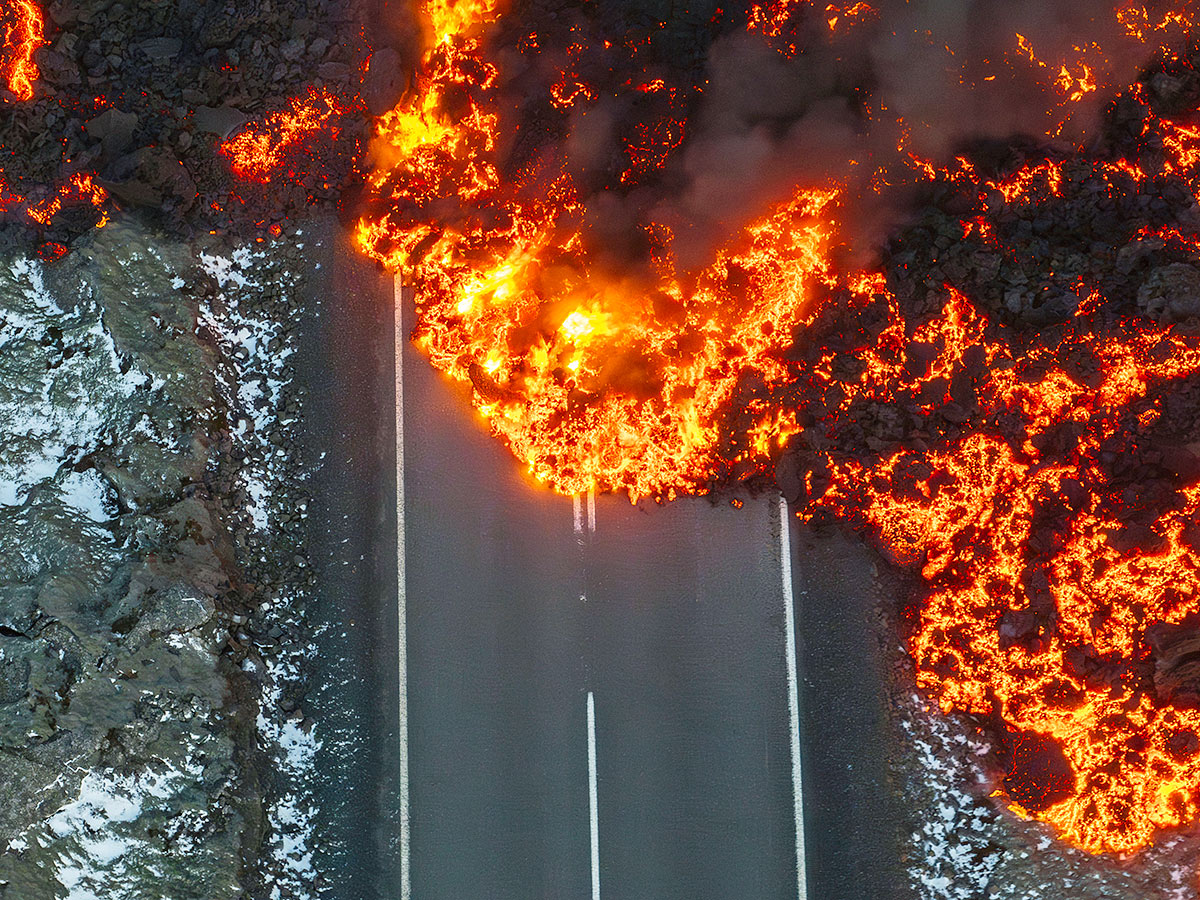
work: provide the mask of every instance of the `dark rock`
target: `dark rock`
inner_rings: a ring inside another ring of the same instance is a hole
[[[363,96],[369,114],[373,116],[381,115],[394,107],[400,101],[408,82],[408,74],[405,70],[401,55],[393,48],[385,47],[372,54],[365,76],[363,86]]]
[[[1193,622],[1177,625],[1159,622],[1149,627],[1146,631],[1144,638],[1151,651],[1154,667],[1154,683],[1155,691],[1161,700],[1180,707],[1200,708],[1200,624]]]
[[[1025,809],[1035,812],[1043,810],[1072,795],[1075,789],[1075,774],[1062,749],[1053,738],[1031,732],[1024,732],[1013,736],[1012,767],[1003,782],[1007,794]]]
[[[1173,263],[1154,269],[1138,291],[1137,304],[1139,312],[1150,318],[1167,323],[1174,322],[1200,315],[1200,269],[1185,263]]]
[[[805,493],[803,477],[804,471],[797,453],[784,452],[776,466],[775,476],[778,487],[789,503],[795,504],[801,501]]]
[[[243,111],[227,106],[218,107],[198,106],[193,115],[193,122],[197,130],[214,134],[223,139],[248,122],[250,118]]]
[[[118,156],[129,147],[140,118],[136,113],[121,111],[117,109],[109,109],[84,124],[89,135],[100,142],[105,154],[110,157]]]
[[[163,61],[175,58],[179,55],[183,44],[178,38],[162,37],[145,40],[136,45],[138,49],[150,59],[156,61]]]

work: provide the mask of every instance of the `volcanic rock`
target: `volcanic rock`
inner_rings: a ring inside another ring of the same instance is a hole
[[[776,466],[776,482],[787,501],[794,504],[799,502],[804,495],[803,469],[797,453],[784,453],[780,458]]]
[[[137,46],[148,58],[158,61],[170,59],[179,55],[182,47],[182,42],[176,38],[163,37],[149,39],[141,42]]]
[[[1169,323],[1200,315],[1200,271],[1194,266],[1184,263],[1173,263],[1154,269],[1138,291],[1137,306],[1141,314],[1156,320]]]
[[[1012,769],[1002,782],[1010,797],[1027,809],[1035,812],[1046,809],[1073,793],[1075,776],[1070,764],[1058,743],[1049,737],[1030,732],[1015,735]]]
[[[129,148],[140,117],[135,113],[125,112],[115,109],[109,109],[87,122],[84,127],[91,136],[100,142],[105,154],[111,157],[119,154]]]
[[[1178,706],[1191,707],[1200,707],[1200,627],[1195,623],[1180,625],[1157,623],[1146,630],[1145,639],[1150,648],[1154,666],[1154,688],[1160,699]]]
[[[371,56],[364,80],[363,95],[368,111],[372,116],[379,116],[394,107],[403,94],[407,81],[401,56],[394,48],[384,47]]]
[[[227,137],[235,130],[249,121],[249,117],[240,110],[227,106],[216,107],[198,106],[192,118],[196,128],[200,131],[214,134],[223,139]]]

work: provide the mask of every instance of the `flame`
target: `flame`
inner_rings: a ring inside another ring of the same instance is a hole
[[[65,208],[86,205],[91,206],[96,214],[94,227],[104,227],[109,220],[108,205],[109,196],[106,190],[95,181],[95,176],[89,173],[75,173],[56,189],[49,192],[41,191],[41,199],[33,200],[22,194],[14,192],[0,172],[0,213],[10,213],[14,211],[31,223],[44,227],[50,226],[54,220]]]
[[[671,153],[682,145],[686,130],[686,120],[683,115],[681,97],[676,89],[665,84],[662,78],[639,84],[634,88],[637,93],[662,99],[663,105],[656,113],[648,111],[646,117],[638,120],[634,127],[634,138],[625,140],[625,148],[631,163],[620,176],[621,183],[636,183],[650,172],[665,168]]]
[[[789,22],[800,9],[810,6],[812,0],[769,0],[765,3],[757,2],[753,3],[750,8],[747,29],[752,32],[758,32],[768,39],[778,38],[783,35]]]
[[[1012,809],[1053,825],[1064,838],[1089,851],[1131,852],[1200,815],[1200,713],[1155,694],[1148,628],[1200,617],[1200,556],[1188,532],[1200,512],[1200,481],[1179,480],[1168,499],[1150,509],[1113,484],[1116,460],[1165,417],[1161,399],[1183,380],[1200,375],[1200,336],[1140,320],[1114,321],[1103,286],[1082,275],[1060,280],[1077,301],[1077,316],[1042,335],[1022,336],[981,311],[965,288],[945,284],[941,308],[932,314],[906,306],[882,272],[841,272],[833,265],[844,188],[807,184],[748,226],[696,272],[680,271],[668,227],[646,227],[644,264],[615,275],[591,246],[581,188],[561,163],[537,156],[510,170],[500,148],[506,112],[496,95],[500,73],[484,54],[484,33],[497,17],[494,5],[441,0],[426,9],[431,35],[410,95],[376,122],[367,212],[355,226],[360,249],[403,277],[416,294],[415,342],[437,368],[469,390],[476,407],[537,480],[567,494],[595,488],[639,496],[702,492],[719,471],[762,471],[787,446],[804,450],[802,517],[832,513],[874,535],[894,560],[920,574],[921,607],[910,644],[919,682],[945,709],[992,717],[1013,734],[1021,758],[1061,753],[1065,774],[1050,790],[1009,793]],[[1156,195],[1167,178],[1200,195],[1200,130],[1189,118],[1155,119],[1139,87],[1122,98],[1146,108],[1140,141],[1162,152],[1109,158],[1063,148],[1002,175],[984,175],[965,155],[944,166],[897,148],[917,178],[962,194],[961,240],[1003,250],[1003,228],[996,216],[1062,200],[1082,185],[1099,196]],[[647,113],[624,144],[630,163],[620,181],[634,183],[666,167],[686,132],[685,99],[661,78],[626,83]],[[1110,67],[1100,47],[1080,44],[1069,59],[1043,59],[1024,35],[1015,35],[1016,50],[1053,92],[1047,135],[1057,135],[1073,106],[1101,93]],[[1116,13],[1129,37],[1169,45],[1172,29],[1191,24],[1181,11],[1159,19],[1126,3]],[[573,50],[546,95],[546,107],[567,110],[599,96],[579,75]],[[784,38],[805,1],[780,0],[752,7],[747,27],[769,38]],[[1146,225],[1134,239],[1168,243],[1176,257],[1200,264],[1200,234]],[[872,6],[823,6],[829,31],[876,16]],[[921,419],[905,440],[860,424],[868,416]],[[1131,511],[1144,514],[1134,541],[1127,536]],[[1006,786],[1027,775],[1018,759]]]
[[[309,147],[309,140],[319,133],[328,132],[336,139],[337,133],[334,123],[349,111],[347,105],[329,90],[310,88],[305,96],[292,98],[286,109],[270,114],[219,145],[219,151],[230,160],[230,168],[238,177],[264,184],[282,171],[293,156]]]
[[[475,404],[536,478],[567,494],[594,488],[625,491],[632,497],[700,490],[715,460],[721,415],[743,373],[783,378],[783,367],[774,359],[805,309],[813,287],[827,277],[830,240],[827,213],[837,202],[836,189],[801,190],[718,254],[712,264],[686,281],[674,270],[668,232],[657,233],[652,271],[617,279],[599,272],[586,245],[578,190],[566,173],[527,171],[524,182],[501,182],[495,151],[499,117],[492,92],[497,70],[481,60],[478,28],[491,21],[491,7],[473,6],[457,15],[430,9],[433,35],[415,93],[379,120],[373,153],[377,168],[370,178],[378,210],[357,223],[358,245],[415,287],[418,317],[414,338],[436,367],[472,388]],[[649,125],[628,148],[632,163],[622,181],[660,165],[683,136],[668,128],[664,139]],[[419,213],[456,198],[470,199],[473,210],[459,220],[443,221]],[[659,79],[629,86],[638,94],[676,104],[675,91]],[[443,100],[452,89],[467,100],[454,119],[443,110]]]
[[[1131,547],[1119,538],[1128,528],[1130,501],[1123,486],[1113,486],[1114,447],[1159,419],[1158,396],[1200,371],[1200,337],[1132,319],[1100,334],[1089,320],[1099,289],[1082,284],[1080,311],[1053,339],[1025,345],[989,321],[963,293],[948,285],[941,314],[914,328],[880,274],[849,287],[851,309],[882,308],[885,325],[854,353],[857,380],[835,375],[835,355],[827,352],[807,376],[806,399],[822,446],[837,445],[839,431],[851,427],[865,405],[902,408],[918,401],[925,415],[963,423],[938,449],[904,448],[865,456],[856,444],[818,454],[805,483],[809,496],[803,516],[829,510],[871,531],[899,564],[916,567],[923,582],[923,609],[910,645],[919,685],[937,697],[943,709],[998,717],[1017,735],[1037,735],[1061,752],[1071,770],[1070,784],[1043,806],[1012,808],[1053,825],[1065,839],[1087,850],[1129,853],[1149,844],[1158,830],[1193,822],[1200,813],[1200,753],[1182,751],[1180,738],[1200,735],[1200,710],[1166,703],[1146,688],[1147,630],[1154,623],[1178,624],[1199,614],[1200,554],[1186,534],[1200,513],[1200,482],[1183,483],[1172,501],[1142,526],[1154,539]],[[1010,208],[1064,193],[1066,163],[1032,163],[1001,182],[979,178],[963,160],[942,174],[948,180],[976,185],[982,209],[993,189]],[[1145,191],[1150,180],[1136,168],[1097,160],[1083,174],[1077,161],[1071,173],[1075,183],[1103,184],[1139,176]],[[1171,241],[1200,263],[1200,236],[1171,229],[1141,231],[1134,239]],[[1074,374],[1067,360],[1090,359],[1094,375]],[[1110,673],[1102,680],[1086,666]]]
[[[44,35],[44,19],[41,9],[33,0],[10,0],[0,18],[0,76],[5,82],[10,93],[18,100],[27,101],[33,98],[33,83],[39,76],[39,70],[33,59],[34,52],[46,42]]]
[[[88,173],[76,173],[50,197],[28,207],[26,213],[29,219],[43,226],[48,226],[66,205],[85,203],[90,205],[100,214],[94,227],[100,228],[105,226],[109,219],[106,207],[108,195],[104,188],[95,183],[94,175]]]
[[[826,23],[830,31],[836,31],[839,25],[849,25],[856,24],[878,17],[878,11],[869,4],[861,1],[846,5],[828,4],[825,9],[825,15]]]

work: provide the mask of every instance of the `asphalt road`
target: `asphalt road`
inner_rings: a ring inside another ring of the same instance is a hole
[[[398,625],[396,549],[397,541],[391,281],[350,247],[345,232],[333,221],[315,224],[307,236],[313,266],[306,274],[306,301],[300,321],[301,340],[294,367],[309,391],[304,420],[304,465],[311,471],[310,564],[316,576],[308,618],[314,629],[316,646],[308,661],[313,689],[303,702],[317,721],[321,745],[315,760],[316,838],[311,842],[326,897],[336,900],[397,900],[401,875],[399,845]]]
[[[322,714],[329,741],[318,762],[326,777],[319,866],[337,900],[526,900],[601,897],[616,900],[883,900],[905,897],[886,769],[883,674],[871,658],[869,575],[861,548],[791,529],[785,545],[779,500],[747,497],[742,508],[703,499],[633,506],[620,497],[563,498],[531,483],[470,407],[468,399],[401,339],[401,379],[387,361],[392,352],[391,289],[336,242],[334,258],[313,281],[325,310],[313,332],[330,370],[314,379],[314,445],[327,455],[314,484],[321,521],[319,589],[328,626],[321,637]],[[795,707],[790,696],[789,657],[799,673]]]
[[[529,483],[501,445],[489,437],[463,397],[404,342],[404,495],[411,895],[422,900],[594,897],[589,759],[594,750],[599,895],[614,900],[729,900],[794,897],[798,894],[779,509],[774,498],[747,499],[743,508],[701,500],[633,506],[623,497],[563,498]],[[594,708],[594,747],[589,743],[588,696]]]

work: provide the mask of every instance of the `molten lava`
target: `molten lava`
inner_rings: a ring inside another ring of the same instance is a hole
[[[1153,548],[1128,547],[1123,488],[1112,488],[1110,448],[1117,433],[1139,428],[1139,415],[1156,410],[1155,394],[1173,381],[1200,373],[1200,338],[1175,336],[1169,329],[1127,323],[1117,335],[1103,338],[1070,326],[1054,348],[1018,348],[1000,338],[964,296],[950,288],[942,314],[914,331],[907,327],[886,291],[860,303],[887,303],[892,314],[876,345],[859,353],[860,382],[836,382],[828,368],[816,380],[844,388],[844,399],[825,419],[831,429],[865,402],[903,405],[901,398],[919,398],[931,417],[971,401],[971,422],[1009,422],[1007,436],[969,428],[937,450],[904,449],[872,458],[833,454],[806,476],[811,489],[808,515],[825,508],[869,527],[898,563],[918,567],[927,591],[911,650],[918,667],[918,683],[938,696],[943,708],[998,717],[1017,733],[1048,737],[1064,753],[1076,780],[1066,797],[1034,813],[1086,850],[1129,852],[1149,843],[1156,829],[1192,822],[1200,783],[1200,755],[1181,756],[1173,749],[1182,733],[1200,733],[1200,709],[1163,707],[1148,691],[1139,671],[1148,654],[1144,636],[1148,623],[1180,623],[1197,612],[1200,554],[1184,535],[1200,510],[1200,483],[1181,485],[1176,502],[1146,524]],[[1062,361],[1083,353],[1095,366],[1085,379],[1063,367]],[[1112,673],[1112,680],[1098,682],[1079,660],[1092,660]]]
[[[107,191],[96,182],[91,173],[76,173],[55,189],[41,188],[33,198],[13,191],[0,172],[0,217],[13,216],[44,228],[52,224],[55,218],[66,209],[90,207],[94,227],[103,227],[109,220]]]
[[[499,114],[493,90],[497,70],[482,59],[479,29],[493,14],[481,4],[460,15],[434,14],[435,32],[415,94],[380,119],[372,152],[378,167],[370,180],[376,209],[358,224],[358,243],[414,287],[418,314],[415,341],[437,367],[471,388],[480,410],[536,478],[570,494],[595,487],[640,496],[699,490],[711,475],[722,417],[740,377],[749,372],[768,381],[784,376],[776,357],[806,308],[815,286],[828,277],[829,211],[837,199],[833,189],[800,191],[718,254],[711,266],[685,280],[672,266],[670,234],[662,230],[647,237],[655,253],[646,269],[617,279],[594,265],[584,233],[583,209],[570,175],[541,166],[529,168],[518,181],[501,180],[496,150]],[[674,91],[659,80],[630,85],[630,90],[663,101],[663,116],[646,124],[627,146],[630,162],[622,183],[658,168],[682,139],[682,123],[670,113],[678,104]],[[470,203],[447,221],[426,213],[463,199]],[[452,94],[460,106],[455,117],[443,109]]]
[[[16,99],[25,101],[33,98],[33,83],[39,77],[39,70],[33,59],[34,52],[44,43],[44,18],[40,7],[32,0],[9,0],[0,14],[0,77],[7,86],[8,90]]]
[[[281,175],[295,178],[297,159],[310,155],[314,138],[319,135],[337,139],[337,121],[350,110],[341,99],[326,89],[310,89],[307,96],[292,98],[286,109],[270,114],[220,145],[220,152],[230,160],[230,167],[237,176],[251,181],[265,184],[273,177]]]
[[[895,562],[919,572],[921,604],[910,645],[919,684],[950,710],[983,716],[1011,737],[1012,769],[1002,781],[1014,809],[1052,824],[1063,837],[1090,851],[1129,852],[1148,845],[1158,830],[1195,821],[1200,811],[1200,709],[1176,701],[1153,646],[1164,629],[1200,629],[1200,464],[1170,467],[1152,442],[1172,395],[1200,377],[1200,335],[1130,314],[1087,260],[1109,246],[1098,240],[1063,261],[1070,274],[1047,272],[1044,292],[1075,311],[1031,335],[1009,326],[972,296],[981,283],[944,284],[936,311],[898,294],[886,273],[841,271],[833,262],[846,187],[834,184],[808,185],[768,211],[693,272],[676,266],[669,227],[644,226],[645,257],[617,272],[595,251],[583,187],[554,155],[532,153],[510,166],[498,67],[486,52],[485,33],[497,11],[484,0],[429,6],[431,36],[412,92],[376,123],[367,212],[356,226],[357,243],[413,289],[418,319],[413,338],[434,365],[467,388],[491,427],[538,479],[567,494],[595,488],[641,496],[703,491],[718,473],[761,473],[784,447],[805,465],[795,478],[801,516],[832,514],[871,533]],[[1084,193],[1116,206],[1129,197],[1200,196],[1200,131],[1193,116],[1156,118],[1140,84],[1124,94],[1140,150],[1129,155],[1065,150],[988,174],[966,153],[946,167],[897,148],[916,178],[958,198],[960,240],[1019,261],[1009,232],[1038,235],[1026,212]],[[687,94],[660,78],[631,78],[622,90],[641,95],[645,116],[622,141],[628,160],[620,185],[657,177],[687,136]],[[1106,51],[1081,42],[1073,58],[1042,58],[1035,41],[1017,33],[1011,55],[1048,86],[1047,135],[1058,135],[1079,105],[1110,91]],[[868,28],[880,13],[864,3],[822,6],[784,0],[752,7],[747,27],[789,48],[791,19],[805,11],[825,16],[826,39],[844,25]],[[1184,265],[1200,264],[1200,233],[1151,216],[1120,238]],[[1183,7],[1164,13],[1126,2],[1115,11],[1126,38],[1164,47],[1191,22]],[[544,97],[546,107],[572,116],[595,105],[604,92],[586,82],[574,44]],[[1139,464],[1153,474],[1141,489],[1114,475]]]

